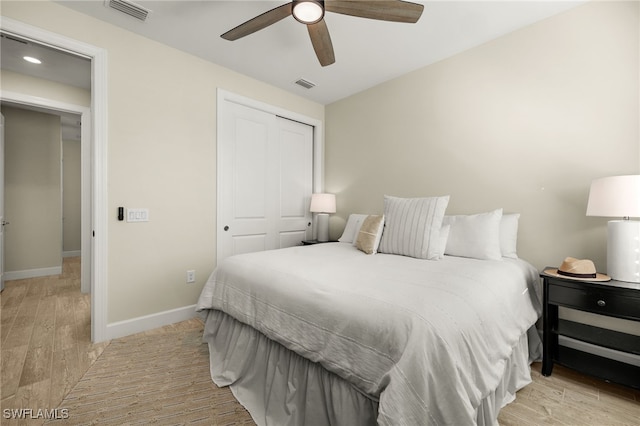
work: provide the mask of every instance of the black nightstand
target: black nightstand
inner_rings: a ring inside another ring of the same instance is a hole
[[[558,343],[559,336],[564,336],[590,344],[640,356],[640,336],[628,334],[558,318],[558,307],[561,306],[611,317],[616,317],[638,322],[640,330],[640,284],[617,281],[595,282],[571,280],[549,275],[543,272],[539,275],[543,278],[544,290],[543,317],[543,354],[542,375],[547,376],[551,375],[554,362],[602,379],[640,389],[640,367],[627,363],[560,345]]]

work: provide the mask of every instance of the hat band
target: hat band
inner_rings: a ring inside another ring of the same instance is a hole
[[[576,278],[595,278],[597,277],[596,273],[588,273],[586,274],[574,273],[562,271],[558,269],[557,273],[560,275]]]

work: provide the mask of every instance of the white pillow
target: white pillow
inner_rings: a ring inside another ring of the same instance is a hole
[[[502,256],[504,257],[518,259],[517,250],[517,241],[518,225],[520,214],[516,213],[512,213],[510,214],[503,214],[500,227],[500,243]]]
[[[368,254],[373,254],[377,253],[383,231],[385,218],[384,215],[370,215],[365,218],[360,227],[356,238],[355,245],[358,249]]]
[[[500,241],[500,228],[503,210],[498,209],[491,212],[472,215],[467,215],[445,216],[443,223],[451,225],[445,251],[445,254],[454,256],[465,257],[488,260],[502,260],[502,255]]]
[[[438,239],[444,213],[449,201],[449,196],[418,198],[400,198],[384,195],[384,204],[385,227],[380,244],[379,251],[383,253],[403,255],[423,259],[435,260],[439,258],[438,249]]]
[[[439,231],[438,242],[438,259],[442,259],[444,256],[449,233],[450,229],[450,225],[446,224],[448,225],[442,225],[442,226]]]
[[[359,230],[364,220],[367,216],[366,214],[350,214],[346,225],[341,237],[338,240],[339,242],[355,244]]]

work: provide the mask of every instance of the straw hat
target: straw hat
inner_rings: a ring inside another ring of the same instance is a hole
[[[561,278],[568,279],[586,281],[609,281],[612,279],[605,274],[597,273],[594,263],[590,260],[586,259],[576,259],[568,256],[562,263],[560,267],[556,269],[548,269],[544,271],[544,273]]]

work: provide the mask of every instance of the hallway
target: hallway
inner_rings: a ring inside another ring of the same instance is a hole
[[[58,406],[62,399],[79,380],[109,343],[91,344],[90,295],[80,293],[80,256],[63,259],[63,273],[59,275],[9,281],[5,281],[5,290],[0,293],[1,315],[0,333],[1,387],[0,409],[11,408],[52,409]]]

